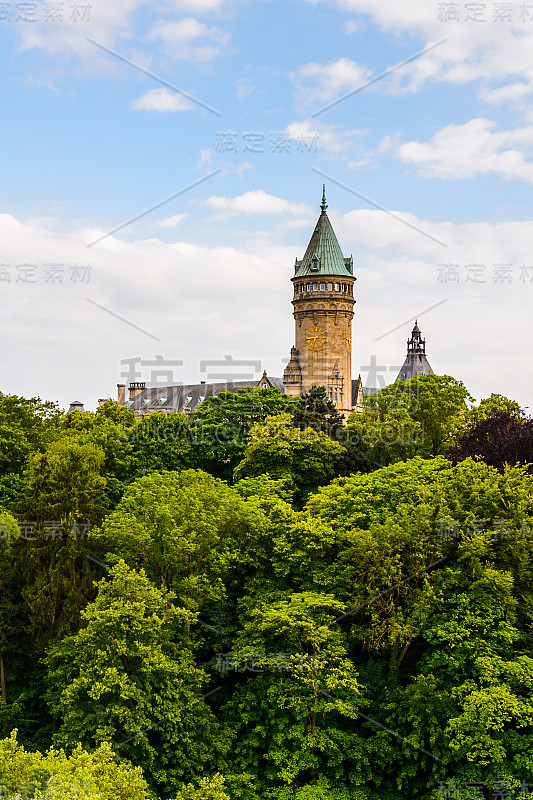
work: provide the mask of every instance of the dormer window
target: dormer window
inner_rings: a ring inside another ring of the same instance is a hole
[[[316,254],[314,254],[311,260],[310,265],[310,271],[313,272],[319,272],[319,260]]]

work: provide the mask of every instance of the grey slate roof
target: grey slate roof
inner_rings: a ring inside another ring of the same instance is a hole
[[[133,400],[126,403],[138,414],[150,414],[158,412],[169,413],[190,413],[196,410],[204,400],[221,392],[234,391],[251,387],[258,387],[259,381],[248,381],[168,386],[147,388],[136,396]],[[273,388],[283,391],[283,384],[281,379],[268,377],[267,380]]]
[[[425,354],[421,354],[409,353],[406,358],[402,367],[395,381],[402,380],[407,380],[424,375],[434,374],[433,371]]]
[[[321,208],[321,213],[302,261],[295,260],[295,274],[293,279],[308,276],[323,276],[337,275],[346,277],[353,276],[353,257],[345,258],[343,254],[326,212],[325,188]],[[311,270],[311,263],[315,255],[318,259],[318,270]]]
[[[363,384],[360,376],[356,379],[352,379],[352,409],[357,405],[357,403],[359,384]],[[363,397],[369,395],[373,395],[377,393],[380,389],[373,387],[368,387],[362,386]]]
[[[432,369],[426,356],[426,343],[422,336],[420,329],[416,321],[411,336],[407,343],[407,355],[404,363],[395,381],[406,380],[425,375],[434,374]]]

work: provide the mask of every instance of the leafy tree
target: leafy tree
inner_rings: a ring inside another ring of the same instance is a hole
[[[289,415],[282,414],[267,419],[265,423],[255,425],[250,432],[250,442],[241,461],[234,472],[234,479],[239,480],[245,477],[257,477],[266,473],[275,479],[289,478],[297,488],[297,498],[299,502],[310,492],[314,491],[320,485],[325,483],[333,476],[335,464],[344,452],[342,446],[332,440],[324,433],[308,428],[301,430],[293,428]]]
[[[104,452],[92,443],[82,444],[75,440],[64,439],[51,444],[46,452],[32,457],[25,476],[26,480],[20,503],[20,513],[31,519],[40,522],[47,520],[86,520],[94,522],[100,520],[104,505],[102,494],[106,482],[100,473],[104,460]]]
[[[204,401],[195,411],[191,419],[195,432],[195,441],[202,443],[200,467],[216,476],[230,480],[234,469],[242,456],[247,445],[249,433],[254,424],[264,421],[267,417],[292,410],[296,401],[274,389],[245,388],[232,392],[222,392]]]
[[[24,480],[21,474],[15,473],[8,473],[0,476],[0,508],[4,508],[11,512],[16,512],[19,504],[19,497],[24,485]]]
[[[56,404],[49,402],[44,402],[39,398],[28,399],[12,395],[7,395],[0,393],[0,474],[20,473],[24,467],[30,454],[43,451],[48,444],[59,437],[58,425],[61,417],[61,412]]]
[[[14,649],[15,645],[13,638],[16,633],[15,619],[16,611],[14,585],[14,575],[12,549],[12,541],[19,537],[19,530],[15,519],[8,513],[0,511],[0,703],[5,705],[7,701],[6,676],[6,658],[8,653]]]
[[[181,603],[190,609],[197,610],[208,600],[221,599],[225,596],[224,576],[239,562],[249,557],[265,524],[264,516],[255,503],[249,503],[222,481],[200,471],[188,470],[181,472],[153,473],[137,480],[128,488],[118,506],[106,519],[96,540],[136,567],[146,568],[150,577],[163,587],[171,587],[177,594]]]
[[[91,753],[84,751],[79,744],[68,757],[62,750],[50,749],[44,756],[39,752],[28,752],[17,741],[17,731],[13,731],[10,737],[0,741],[0,785],[8,791],[7,800],[31,796],[38,800],[46,800],[59,797],[69,800],[84,798],[95,800],[152,800],[141,769],[118,759],[109,746],[104,744]]]
[[[296,428],[303,430],[309,427],[317,431],[322,431],[334,439],[342,438],[344,416],[339,413],[335,405],[327,396],[325,386],[313,386],[309,392],[298,399],[293,415],[292,423]]]
[[[414,419],[405,405],[401,404],[381,411],[378,406],[370,406],[363,412],[352,412],[349,418],[343,443],[347,449],[347,455],[338,468],[341,475],[346,475],[356,471],[367,471],[411,458],[417,454],[423,442],[423,425]]]
[[[60,429],[68,435],[76,435],[84,431],[90,431],[96,426],[96,416],[93,412],[74,410],[72,411],[66,412],[59,422]]]
[[[129,427],[135,425],[136,419],[133,409],[125,405],[121,405],[116,401],[108,399],[96,409],[95,416],[97,421],[108,420],[122,426]]]
[[[211,778],[202,778],[196,788],[193,784],[189,784],[185,787],[176,795],[175,800],[230,800],[225,790],[225,781],[223,776],[218,773]]]
[[[502,471],[506,465],[533,464],[533,420],[520,418],[510,411],[500,410],[487,417],[480,419],[459,436],[456,446],[449,451],[449,456],[455,463],[470,457],[477,457]]]
[[[116,753],[142,766],[153,787],[158,787],[166,797],[176,792],[186,781],[196,780],[212,769],[220,768],[228,744],[204,698],[206,674],[197,667],[180,631],[190,622],[191,612],[172,604],[174,594],[155,588],[142,572],[131,570],[121,561],[112,569],[112,580],[102,580],[98,585],[98,595],[82,614],[85,625],[77,634],[65,638],[50,649],[47,658],[50,709],[60,726],[55,739],[57,744],[70,748],[80,743],[88,750],[109,741]]]
[[[77,440],[80,445],[91,444],[103,451],[104,457],[100,470],[101,475],[106,479],[106,489],[105,496],[110,498],[116,487],[120,487],[129,479],[132,472],[133,448],[128,435],[128,428],[102,417],[89,433],[80,435]]]
[[[178,470],[194,467],[200,459],[203,446],[202,440],[195,442],[195,433],[191,427],[190,419],[182,414],[152,414],[138,422],[129,432],[129,439],[132,449],[132,470],[135,475],[146,473],[151,471]]]
[[[264,674],[262,681],[248,681],[236,694],[227,711],[240,734],[236,749],[238,764],[244,772],[256,776],[262,796],[285,797],[284,790],[289,790],[291,795],[303,787],[316,785],[320,777],[331,788],[347,779],[347,762],[353,759],[358,737],[348,730],[346,723],[357,718],[361,690],[353,664],[348,656],[345,639],[333,622],[345,609],[332,595],[304,592],[294,593],[284,600],[268,600],[246,609],[242,633],[234,643],[234,655],[237,665],[252,659],[256,669]],[[239,720],[231,713],[238,708]]]
[[[365,398],[365,410],[372,425],[379,423],[387,423],[387,415],[396,411],[400,412],[400,417],[395,420],[389,416],[388,424],[400,425],[400,431],[406,420],[406,414],[421,427],[421,436],[417,427],[408,441],[412,453],[411,441],[417,444],[416,453],[426,457],[432,457],[446,452],[453,440],[453,436],[462,423],[467,410],[467,401],[473,400],[462,383],[449,376],[438,376],[431,374],[404,381],[399,381]],[[349,424],[355,422],[353,413],[349,420]]]
[[[507,412],[513,417],[517,419],[522,419],[522,412],[519,403],[499,394],[492,393],[489,398],[482,399],[478,404],[469,409],[465,416],[465,423],[468,425],[474,425],[479,422],[492,416],[496,413],[503,411]]]
[[[50,445],[46,452],[32,456],[27,470],[25,486],[20,498],[19,517],[23,532],[15,548],[18,571],[23,582],[22,597],[34,646],[42,647],[65,631],[75,630],[79,622],[79,613],[91,596],[93,571],[88,556],[86,542],[92,524],[101,520],[105,503],[103,495],[105,480],[99,473],[104,459],[104,452],[91,443],[81,444],[75,439],[66,438]]]

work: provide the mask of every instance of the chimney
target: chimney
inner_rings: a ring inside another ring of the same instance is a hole
[[[125,384],[117,384],[118,394],[117,401],[118,399],[118,404],[123,406],[125,403]]]
[[[98,399],[98,405],[99,407],[106,403],[109,398],[104,398],[102,399]]]
[[[206,383],[206,381],[200,381],[200,385],[205,385]]]
[[[84,404],[79,401],[74,401],[70,403],[69,412],[76,411],[84,412]]]
[[[132,401],[135,397],[146,389],[146,385],[145,382],[133,382],[129,384],[129,400]]]

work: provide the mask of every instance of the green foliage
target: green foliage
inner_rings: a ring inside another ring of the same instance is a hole
[[[75,629],[79,621],[79,613],[91,595],[92,570],[87,557],[85,541],[90,534],[90,526],[100,521],[105,509],[104,489],[106,481],[99,473],[105,457],[103,451],[91,443],[81,444],[77,438],[66,437],[50,445],[45,452],[31,456],[25,475],[25,485],[19,496],[19,520],[24,532],[18,540],[15,550],[17,569],[24,582],[20,597],[34,645],[40,648],[64,632]]]
[[[334,439],[338,439],[341,435],[344,417],[338,411],[335,405],[327,396],[325,386],[313,386],[309,392],[297,400],[293,415],[292,423],[296,428],[303,430],[309,427],[327,434]]]
[[[97,421],[108,420],[113,422],[117,425],[121,425],[127,427],[135,425],[135,414],[132,408],[125,405],[121,405],[116,401],[108,399],[96,409],[95,416]]]
[[[368,437],[371,444],[375,443],[387,452],[387,443],[393,444],[390,462],[417,454],[430,457],[445,453],[453,441],[453,437],[462,423],[467,410],[467,401],[473,400],[462,383],[449,376],[438,376],[431,374],[404,381],[399,381],[365,398],[365,412],[363,421],[369,424],[369,432],[363,431],[363,438]],[[352,412],[348,421],[349,425],[357,424],[356,412]]]
[[[499,394],[492,393],[489,398],[482,399],[478,404],[469,409],[465,416],[465,424],[470,425],[474,425],[482,420],[486,419],[499,411],[507,411],[518,420],[522,418],[522,412],[519,403]]]
[[[20,500],[20,513],[29,519],[41,522],[45,520],[86,520],[96,523],[101,517],[104,505],[103,491],[106,482],[100,473],[105,457],[103,450],[92,443],[81,444],[75,439],[63,439],[50,445],[46,452],[34,455],[30,460],[25,477],[26,481]]]
[[[218,773],[211,778],[205,778],[201,779],[197,787],[189,784],[177,794],[174,800],[230,800],[225,790],[225,781],[223,776]]]
[[[204,401],[192,415],[192,422],[195,432],[195,441],[202,444],[200,451],[201,460],[197,465],[216,476],[230,479],[247,445],[250,431],[253,425],[263,422],[267,417],[292,411],[296,401],[274,389],[247,388],[231,392],[222,392]]]
[[[335,464],[344,452],[342,446],[332,440],[325,434],[310,428],[300,430],[292,427],[289,415],[281,415],[270,417],[262,424],[254,425],[249,436],[250,442],[240,463],[234,473],[234,479],[239,480],[245,477],[257,477],[266,473],[275,479],[287,478],[291,480],[297,489],[300,500],[333,477]]]
[[[210,709],[203,698],[206,678],[204,671],[196,667],[184,633],[193,618],[188,610],[172,605],[173,594],[157,589],[149,582],[144,573],[131,570],[121,561],[112,569],[112,579],[99,582],[97,599],[82,613],[85,625],[77,634],[67,637],[51,648],[47,656],[50,710],[60,725],[55,742],[70,749],[79,742],[88,749],[109,741],[117,753],[140,765],[150,774],[153,785],[159,785],[166,796],[177,790],[184,780],[201,777],[204,765],[217,759],[227,746]]]
[[[8,738],[0,741],[0,787],[7,789],[7,800],[31,796],[38,800],[60,797],[64,800],[77,800],[83,798],[90,800],[152,800],[140,768],[118,760],[109,745],[102,745],[90,754],[78,745],[69,757],[61,750],[50,749],[44,756],[39,752],[28,752],[17,742],[17,730]]]
[[[62,415],[56,403],[44,402],[39,398],[26,399],[12,395],[7,395],[0,393],[0,469],[1,473],[20,472],[23,468],[30,454],[44,450],[47,445],[58,437],[57,426]]]
[[[496,793],[499,782],[508,782],[513,800],[533,781],[533,478],[526,467],[509,467],[513,429],[526,425],[516,404],[496,394],[469,410],[470,398],[463,385],[449,377],[426,376],[379,391],[341,430],[322,391],[313,389],[317,407],[264,390],[228,393],[203,404],[191,417],[160,414],[134,423],[130,411],[109,401],[93,413],[61,415],[55,406],[0,395],[0,501],[0,595],[0,664],[4,666],[6,693],[0,704],[0,730],[19,729],[19,737],[0,742],[0,779],[14,800],[18,782],[29,782],[31,797],[83,798],[84,787],[91,785],[90,800],[317,800],[439,800],[448,784],[451,797],[467,798],[466,781],[481,781]],[[443,453],[474,424],[487,431],[502,412],[512,421],[501,436],[490,439],[492,458],[449,461]],[[77,537],[73,522],[94,521],[89,539]],[[59,533],[51,536],[45,524],[56,519]],[[66,751],[47,751],[52,742]]]
[[[368,408],[362,413],[353,412],[349,418],[346,434],[346,446],[355,466],[366,472],[369,466],[374,469],[414,457],[419,451],[423,442],[423,425],[415,420],[404,405],[388,408],[382,411],[377,406],[372,408],[370,398]]]
[[[136,480],[129,488],[113,513],[106,518],[101,533],[95,537],[110,550],[118,553],[132,565],[146,568],[150,577],[159,585],[170,587],[176,592],[181,603],[195,611],[208,600],[221,599],[225,594],[223,577],[253,549],[265,524],[264,516],[254,503],[249,503],[222,481],[200,471],[187,470],[183,472],[155,473]]]
[[[141,420],[129,432],[129,438],[132,448],[132,470],[134,474],[143,474],[151,471],[178,470],[194,466],[199,459],[199,455],[195,447],[194,432],[191,427],[190,420],[183,414],[153,414]]]

